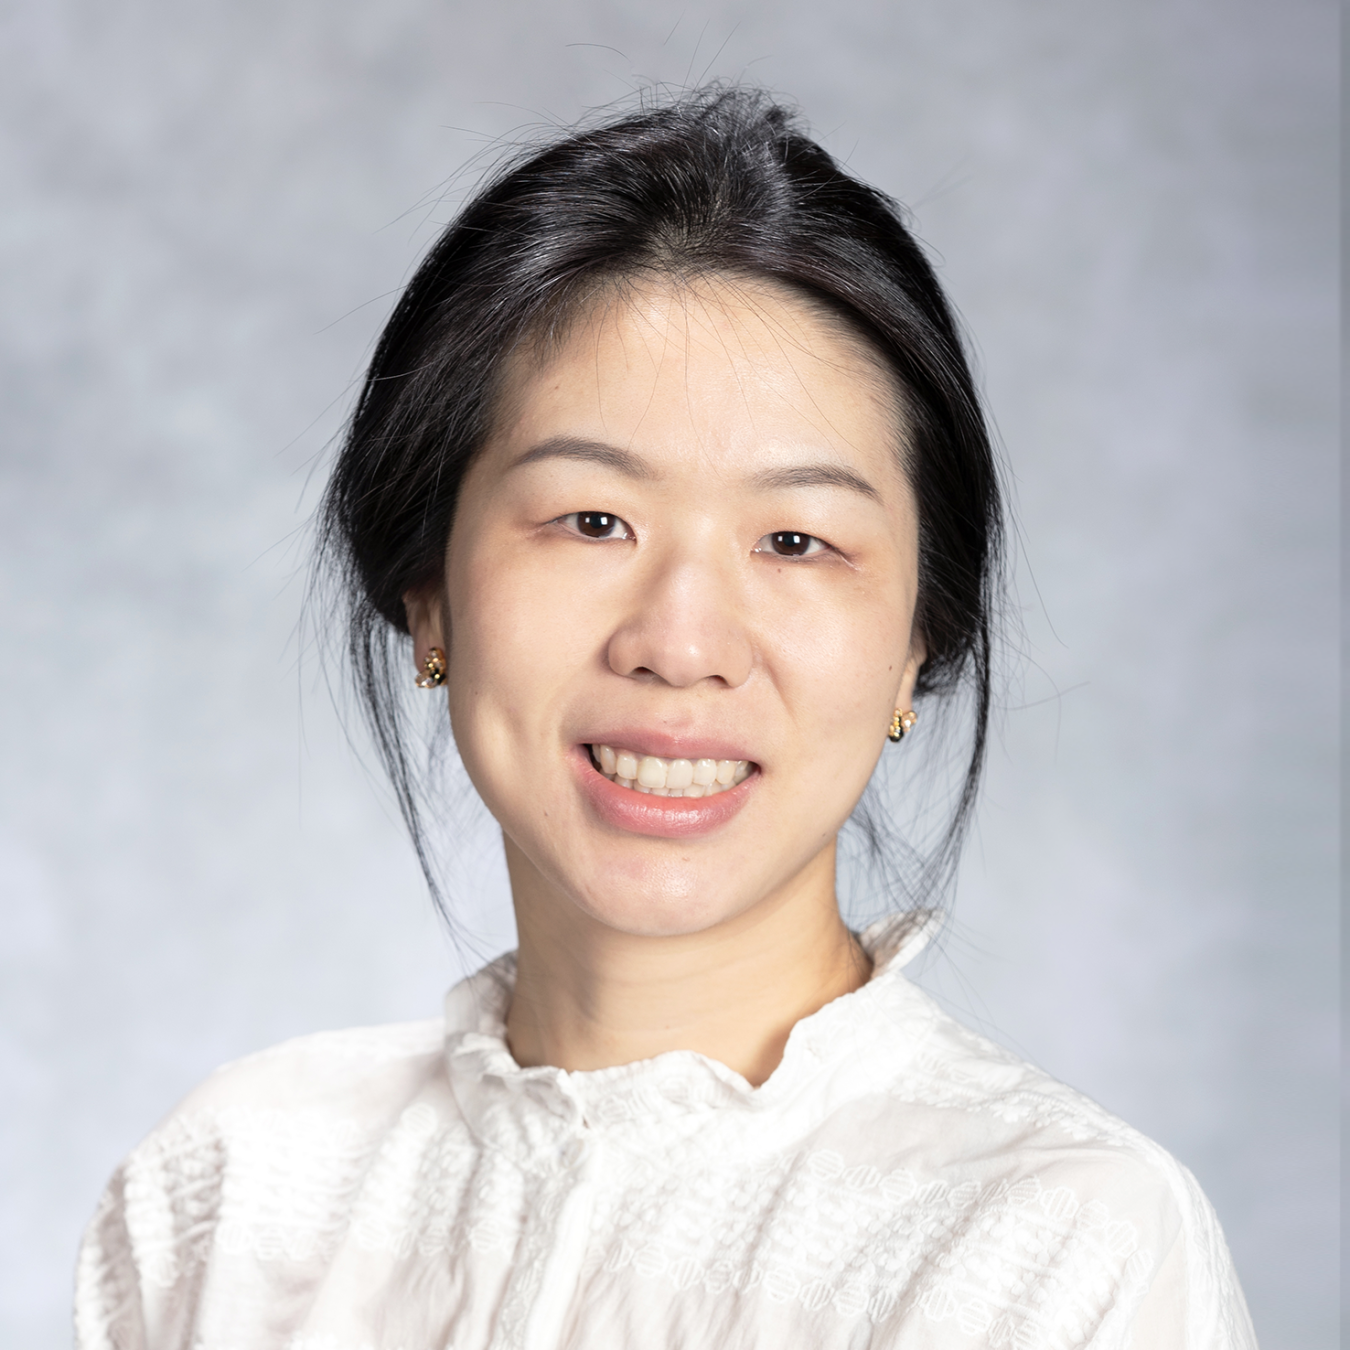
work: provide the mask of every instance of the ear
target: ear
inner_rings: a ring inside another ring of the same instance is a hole
[[[920,670],[927,657],[926,644],[917,629],[912,633],[909,653],[902,674],[895,707],[898,712],[912,708],[914,692]]]
[[[404,592],[403,599],[408,629],[414,643],[414,667],[420,670],[433,646],[446,652],[448,645],[444,630],[442,597],[439,589],[424,587]]]

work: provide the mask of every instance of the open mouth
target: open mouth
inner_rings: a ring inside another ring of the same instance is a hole
[[[743,782],[754,769],[754,764],[746,760],[668,759],[604,745],[589,745],[592,763],[604,777],[622,787],[646,794],[678,798],[697,798],[716,795]]]

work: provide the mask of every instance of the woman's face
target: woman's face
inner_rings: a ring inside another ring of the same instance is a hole
[[[911,629],[917,578],[916,503],[901,467],[903,442],[894,388],[865,347],[789,293],[766,285],[710,281],[686,288],[652,287],[602,302],[557,350],[513,368],[497,430],[465,478],[448,550],[443,597],[408,603],[420,663],[431,644],[446,648],[453,734],[471,779],[504,831],[515,887],[620,932],[656,937],[701,932],[773,902],[812,875],[833,886],[833,842],[875,767],[893,709],[908,707],[922,651]]]

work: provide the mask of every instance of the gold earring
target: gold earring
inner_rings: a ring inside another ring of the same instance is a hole
[[[894,713],[888,729],[888,737],[891,742],[899,742],[917,723],[917,714],[912,710],[901,711],[897,709]]]
[[[423,689],[434,689],[444,684],[447,672],[447,666],[444,652],[439,647],[431,647],[420,672],[415,678],[416,687]]]

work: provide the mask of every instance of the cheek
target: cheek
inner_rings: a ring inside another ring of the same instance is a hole
[[[488,737],[513,743],[542,726],[557,707],[572,675],[592,659],[596,646],[592,608],[575,606],[534,551],[513,546],[514,541],[484,535],[453,551],[447,573],[450,624],[449,677],[452,718],[460,744]]]
[[[536,593],[516,570],[496,563],[485,550],[476,550],[467,560],[454,562],[449,571],[447,590],[450,626],[449,677],[452,705],[463,722],[464,715],[498,707],[510,710],[531,697],[531,686],[539,669],[538,648],[549,636],[540,627],[547,622],[548,615],[534,603]]]
[[[776,626],[780,682],[803,730],[851,745],[870,745],[885,731],[875,729],[889,713],[901,677],[908,640],[912,600],[901,585],[878,590],[864,584],[825,596],[816,606],[797,606],[782,613]]]

